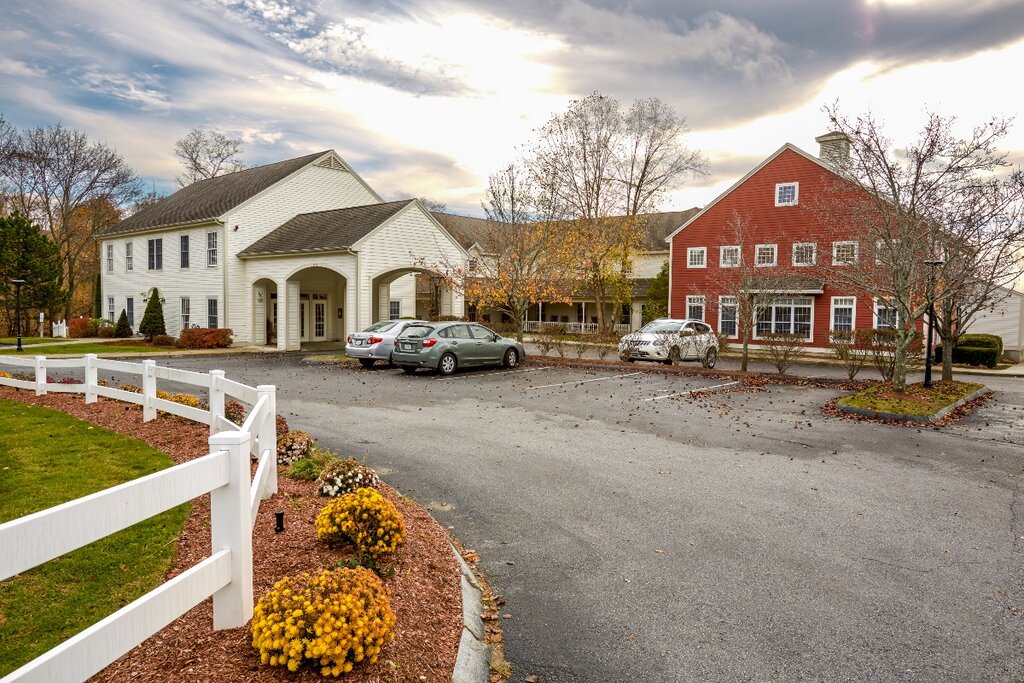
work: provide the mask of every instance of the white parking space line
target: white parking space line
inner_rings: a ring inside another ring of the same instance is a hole
[[[504,370],[495,372],[483,373],[469,373],[435,378],[436,381],[447,381],[451,380],[500,375],[517,374],[551,369],[551,366],[544,366],[535,368],[512,370]]]
[[[726,383],[704,387],[699,387],[690,391],[659,395],[643,399],[644,402],[658,400],[666,398],[672,398],[687,395],[691,396],[697,393],[726,387],[739,384],[739,380]]]
[[[529,389],[536,390],[571,385],[615,379],[619,379],[644,374],[641,372],[635,372],[605,377],[595,378],[584,380],[565,382],[554,384],[529,387]]]

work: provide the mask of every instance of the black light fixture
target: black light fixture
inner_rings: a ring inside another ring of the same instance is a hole
[[[935,271],[937,267],[941,267],[944,263],[944,259],[927,259],[922,262],[929,267],[929,310],[928,314],[929,318],[928,325],[925,372],[924,380],[923,384],[924,388],[932,388],[933,340],[935,311],[934,307]],[[944,352],[949,352],[949,350],[944,350]]]
[[[284,522],[284,518],[285,514],[284,511],[276,511],[275,514],[275,520],[276,524],[275,529],[275,533],[282,533],[285,529]]]
[[[26,284],[27,281],[23,279],[13,279],[8,282],[15,285],[16,291],[16,317],[15,322],[17,341],[16,352],[23,352],[22,341],[22,337],[20,313],[20,290],[22,285]]]

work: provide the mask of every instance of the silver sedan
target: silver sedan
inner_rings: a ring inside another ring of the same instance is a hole
[[[358,359],[364,367],[370,367],[378,360],[390,363],[395,346],[395,338],[412,325],[423,325],[426,321],[419,320],[390,320],[376,323],[361,332],[354,333],[348,337],[345,350],[347,356]]]

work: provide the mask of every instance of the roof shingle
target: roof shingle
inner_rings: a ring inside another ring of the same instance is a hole
[[[351,247],[363,237],[415,200],[406,199],[398,201],[299,214],[239,252],[238,257],[245,257],[343,250]]]
[[[193,223],[215,219],[327,153],[329,150],[319,152],[288,160],[251,168],[196,182],[149,206],[120,222],[100,232],[98,236],[108,236],[175,225]]]

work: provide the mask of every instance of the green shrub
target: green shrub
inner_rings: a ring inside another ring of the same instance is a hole
[[[310,455],[306,457],[293,462],[284,473],[289,478],[306,481],[312,481],[317,480],[325,469],[325,468],[338,459],[329,451],[319,447],[315,447]]]
[[[993,368],[997,366],[1000,357],[996,348],[986,347],[957,346],[953,353],[953,363],[962,365],[979,366],[983,366]],[[938,364],[942,362],[944,350],[942,346],[935,347],[935,360]]]
[[[277,459],[279,464],[290,464],[295,461],[308,456],[312,451],[315,445],[314,439],[307,433],[303,431],[298,430],[288,432],[277,437]]]
[[[988,348],[996,349],[998,358],[1001,358],[1003,351],[1003,342],[1001,337],[997,335],[987,334],[978,334],[968,333],[960,336],[957,342],[957,347]]]
[[[122,309],[121,313],[113,330],[112,336],[116,338],[127,338],[132,336],[132,330],[128,322],[127,314],[125,309]]]
[[[360,488],[377,488],[380,483],[375,471],[352,458],[330,462],[323,470],[318,478],[318,490],[321,495],[330,496],[338,496],[353,492]]]
[[[166,335],[166,331],[161,300],[157,287],[153,287],[150,293],[149,299],[139,326],[139,332],[148,339],[152,341],[157,336],[162,336]]]

